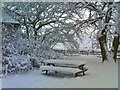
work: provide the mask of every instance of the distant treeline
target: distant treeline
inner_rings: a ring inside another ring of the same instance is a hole
[[[80,54],[78,53],[85,55],[92,54],[96,54],[100,53],[100,51],[88,50],[82,50],[79,52],[76,50],[60,50],[54,49],[55,52],[62,53],[65,55],[72,54]]]

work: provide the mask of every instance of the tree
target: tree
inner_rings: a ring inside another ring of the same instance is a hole
[[[97,34],[102,56],[102,62],[103,62],[108,59],[108,42],[111,43],[110,39],[115,31],[115,25],[116,21],[115,20],[116,6],[119,3],[111,2],[87,2],[83,1],[85,2],[66,2],[68,3],[60,2],[56,2],[52,3],[46,2],[33,3],[29,2],[23,3],[5,3],[4,5],[4,9],[9,11],[21,24],[26,33],[27,39],[29,40],[29,44],[30,44],[32,45],[30,46],[35,48],[34,52],[38,54],[38,50],[39,48],[39,53],[41,53],[45,51],[52,50],[54,46],[58,43],[62,43],[66,46],[71,46],[68,48],[71,48],[79,51],[79,49],[78,49],[80,45],[79,43],[82,39],[82,34],[89,34],[94,35],[91,33]],[[115,57],[116,56],[115,52],[116,54],[117,47],[114,51],[113,49]],[[36,56],[41,56],[39,55],[38,55]],[[24,8],[21,7],[26,7]]]
[[[43,55],[44,51],[47,55],[48,52],[49,54],[49,50],[52,50],[55,45],[56,44],[60,42],[64,43],[66,45],[68,44],[75,49],[79,48],[78,47],[77,42],[74,41],[75,34],[72,35],[70,39],[69,36],[69,32],[73,29],[67,29],[69,25],[67,26],[66,22],[68,17],[66,13],[71,10],[71,8],[69,4],[61,3],[41,3],[43,2],[37,3],[27,3],[29,2],[23,3],[17,3],[13,2],[15,3],[4,3],[4,5],[3,9],[6,10],[17,20],[20,22],[21,26],[21,30],[20,35],[22,35],[23,36],[19,36],[19,40],[15,43],[20,43],[18,44],[19,46],[20,44],[19,49],[21,45],[21,48],[21,49],[17,50],[21,52],[26,51],[27,49],[34,48],[33,50],[28,50],[29,54],[36,54],[34,55],[39,56]],[[26,31],[25,32],[23,35],[22,31]],[[23,47],[22,45],[25,45],[24,48]],[[69,24],[72,25],[72,22]],[[28,41],[26,40],[27,38],[28,40]],[[24,49],[22,51],[22,48]],[[24,7],[26,8],[21,8]],[[22,41],[24,42],[19,42]],[[67,7],[69,8],[66,8]],[[67,42],[69,43],[66,43]],[[47,53],[46,52],[47,50]]]
[[[103,62],[108,59],[109,54],[108,49],[108,39],[111,38],[112,40],[111,35],[112,37],[114,32],[115,33],[118,35],[117,36],[115,35],[115,37],[112,43],[113,43],[114,50],[113,51],[114,54],[113,57],[116,63],[116,55],[119,43],[119,35],[116,33],[118,33],[118,30],[114,29],[116,28],[115,24],[118,22],[115,20],[116,15],[115,17],[115,13],[117,12],[116,8],[118,7],[116,7],[118,3],[113,1],[111,2],[84,2],[82,3],[82,7],[87,8],[89,11],[89,17],[84,24],[88,23],[90,25],[91,23],[93,27],[93,24],[96,28],[97,26],[98,31],[98,35],[97,33],[99,43],[101,50],[102,58],[102,62]],[[79,4],[80,3],[76,4],[79,5]],[[84,21],[83,19],[82,23]],[[107,34],[110,33],[110,35]],[[81,6],[81,3],[80,4]]]

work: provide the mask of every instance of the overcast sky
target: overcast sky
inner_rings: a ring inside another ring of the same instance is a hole
[[[82,43],[80,42],[79,41],[80,45],[80,50],[85,49],[89,50],[89,48],[90,50],[92,46],[92,42],[89,37],[89,35],[88,37],[87,35],[83,37]],[[62,50],[61,49],[63,50],[67,48],[61,43],[59,43],[53,48],[58,49]]]

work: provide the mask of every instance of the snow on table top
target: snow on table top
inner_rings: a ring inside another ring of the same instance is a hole
[[[45,70],[56,71],[68,74],[74,74],[74,73],[82,71],[83,70],[81,70],[74,68],[63,67],[65,68],[61,67],[57,67],[51,66],[41,66],[41,68],[40,66],[41,70]]]
[[[65,64],[70,65],[74,65],[78,66],[83,64],[87,64],[86,63],[85,61],[77,60],[56,60],[50,59],[52,60],[46,60],[42,62],[47,63],[59,64],[63,64],[64,65]]]

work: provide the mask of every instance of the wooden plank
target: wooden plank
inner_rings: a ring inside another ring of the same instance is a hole
[[[51,71],[55,72],[59,72],[69,74],[74,74],[72,75],[76,76],[81,73],[83,73],[84,76],[86,74],[84,72],[88,70],[89,69],[84,70],[80,70],[76,68],[71,68],[65,67],[61,67],[47,66],[42,66],[40,67],[42,71],[42,72],[46,72],[46,74],[49,74],[47,73]]]
[[[81,71],[79,69],[75,68],[62,67],[58,67],[50,66],[41,66],[41,68],[40,66],[41,70],[47,70],[54,71],[58,71],[67,73],[71,73]]]
[[[65,67],[77,68],[83,65],[83,66],[87,63],[85,61],[75,60],[74,61],[70,60],[46,60],[42,62],[46,65],[60,66]]]

